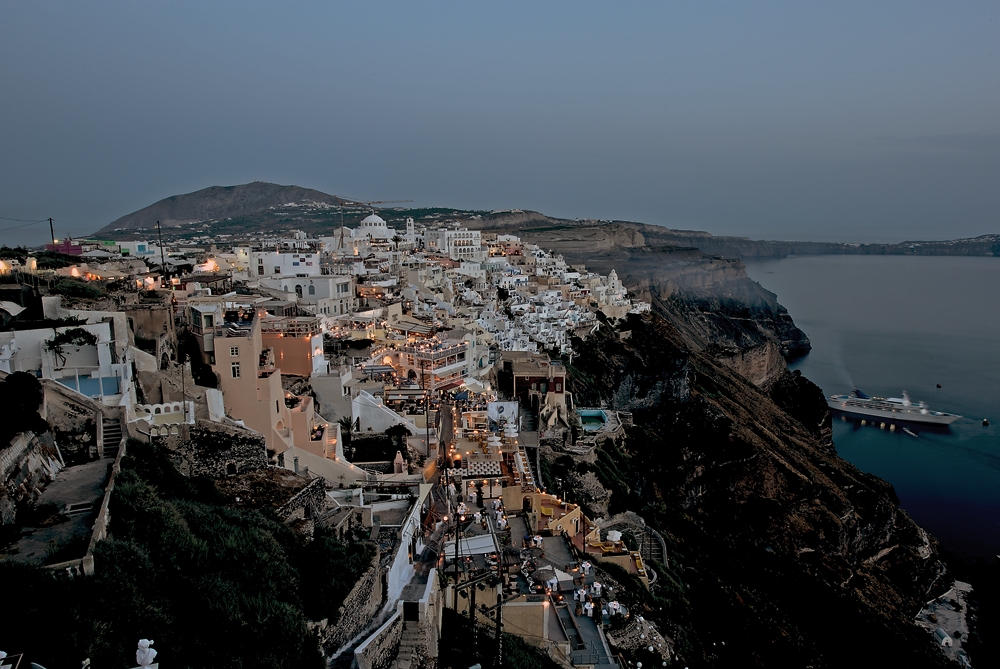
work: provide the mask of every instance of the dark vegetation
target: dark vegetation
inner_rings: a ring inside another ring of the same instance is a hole
[[[1,329],[11,331],[38,329],[49,328],[53,329],[86,324],[86,320],[74,317],[62,317],[64,318],[50,319],[45,318],[38,320],[13,320],[9,322]]]
[[[61,295],[68,297],[87,299],[99,299],[108,297],[109,293],[103,288],[96,283],[83,280],[71,277],[59,277],[52,285],[49,289],[50,294]]]
[[[459,615],[452,608],[443,610],[442,634],[438,662],[439,667],[470,667],[477,663],[486,669],[493,668],[497,650],[495,640],[495,628],[480,624],[474,627],[467,617]],[[519,637],[504,632],[502,640],[503,658],[502,668],[507,669],[558,669],[559,665],[555,663],[546,655]]]
[[[18,432],[31,431],[40,434],[49,431],[49,426],[37,411],[42,404],[43,392],[40,382],[35,376],[26,372],[13,372],[0,381],[0,448],[5,448]]]
[[[0,576],[7,606],[3,634],[8,651],[27,652],[32,660],[49,667],[78,667],[82,659],[89,656],[95,666],[133,666],[136,640],[153,637],[162,660],[174,667],[316,667],[325,666],[314,635],[307,630],[306,619],[336,618],[341,602],[370,563],[375,550],[366,543],[341,543],[321,530],[311,542],[302,539],[269,512],[227,509],[211,480],[182,477],[160,448],[131,440],[111,501],[113,537],[96,545],[94,578],[67,580],[61,575],[11,562],[0,562]]]
[[[405,440],[400,446],[399,437],[385,433],[374,434],[362,433],[356,433],[352,435],[351,446],[355,462],[377,462],[392,461],[395,457],[397,451],[405,451]],[[398,436],[398,430],[394,431]],[[404,432],[406,428],[401,428]]]
[[[23,247],[10,247],[4,246],[0,248],[0,259],[16,259],[23,263],[30,256],[36,258],[38,269],[56,269],[77,264],[81,261],[78,257],[52,251],[35,251],[29,250]]]

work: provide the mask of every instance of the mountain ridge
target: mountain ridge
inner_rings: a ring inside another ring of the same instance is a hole
[[[673,229],[663,226],[625,220],[563,219],[528,210],[481,211],[425,207],[382,210],[382,216],[392,225],[397,225],[407,218],[456,218],[472,229],[563,236],[588,235],[587,243],[603,248],[611,246],[666,246],[698,249],[704,253],[734,258],[780,258],[792,255],[945,255],[1000,256],[1000,234],[986,234],[975,237],[947,240],[914,240],[895,243],[862,243],[759,240],[737,236],[715,235],[705,231]],[[142,229],[151,229],[159,220],[162,227],[169,229],[196,223],[210,224],[213,232],[239,235],[267,231],[277,232],[295,230],[321,234],[342,223],[356,225],[368,212],[363,209],[333,212],[325,210],[349,204],[351,200],[304,187],[257,181],[233,186],[213,186],[189,193],[171,196],[117,219],[94,234],[125,238]],[[278,210],[296,204],[293,211]]]
[[[295,203],[308,203],[337,206],[346,203],[345,199],[316,190],[293,185],[283,185],[260,181],[230,186],[212,186],[188,193],[174,195],[160,200],[148,206],[121,217],[99,230],[98,234],[154,227],[157,221],[165,228],[177,227],[187,223],[216,220],[256,213],[273,207]]]

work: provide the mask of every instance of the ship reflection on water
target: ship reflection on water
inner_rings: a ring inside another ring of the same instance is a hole
[[[879,429],[886,432],[896,433],[904,437],[916,437],[923,433],[942,435],[951,435],[952,431],[949,425],[918,423],[910,421],[900,420],[896,418],[889,420],[871,417],[865,418],[835,410],[831,411],[839,422],[850,424],[852,429],[856,431],[864,428],[871,429]]]

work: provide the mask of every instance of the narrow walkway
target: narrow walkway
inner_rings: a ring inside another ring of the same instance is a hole
[[[565,610],[573,617],[580,632],[584,647],[580,649],[575,649],[571,654],[573,664],[614,665],[610,653],[603,640],[593,618],[584,615],[576,616],[573,603],[569,602]]]

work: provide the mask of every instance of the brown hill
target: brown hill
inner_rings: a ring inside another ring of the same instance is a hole
[[[341,198],[315,190],[292,185],[288,186],[257,181],[234,186],[213,186],[190,193],[172,196],[120,218],[101,229],[98,233],[109,233],[120,229],[129,230],[154,227],[158,219],[162,227],[174,227],[188,223],[216,220],[256,213],[274,207],[292,204],[314,204],[339,205],[345,202]]]

